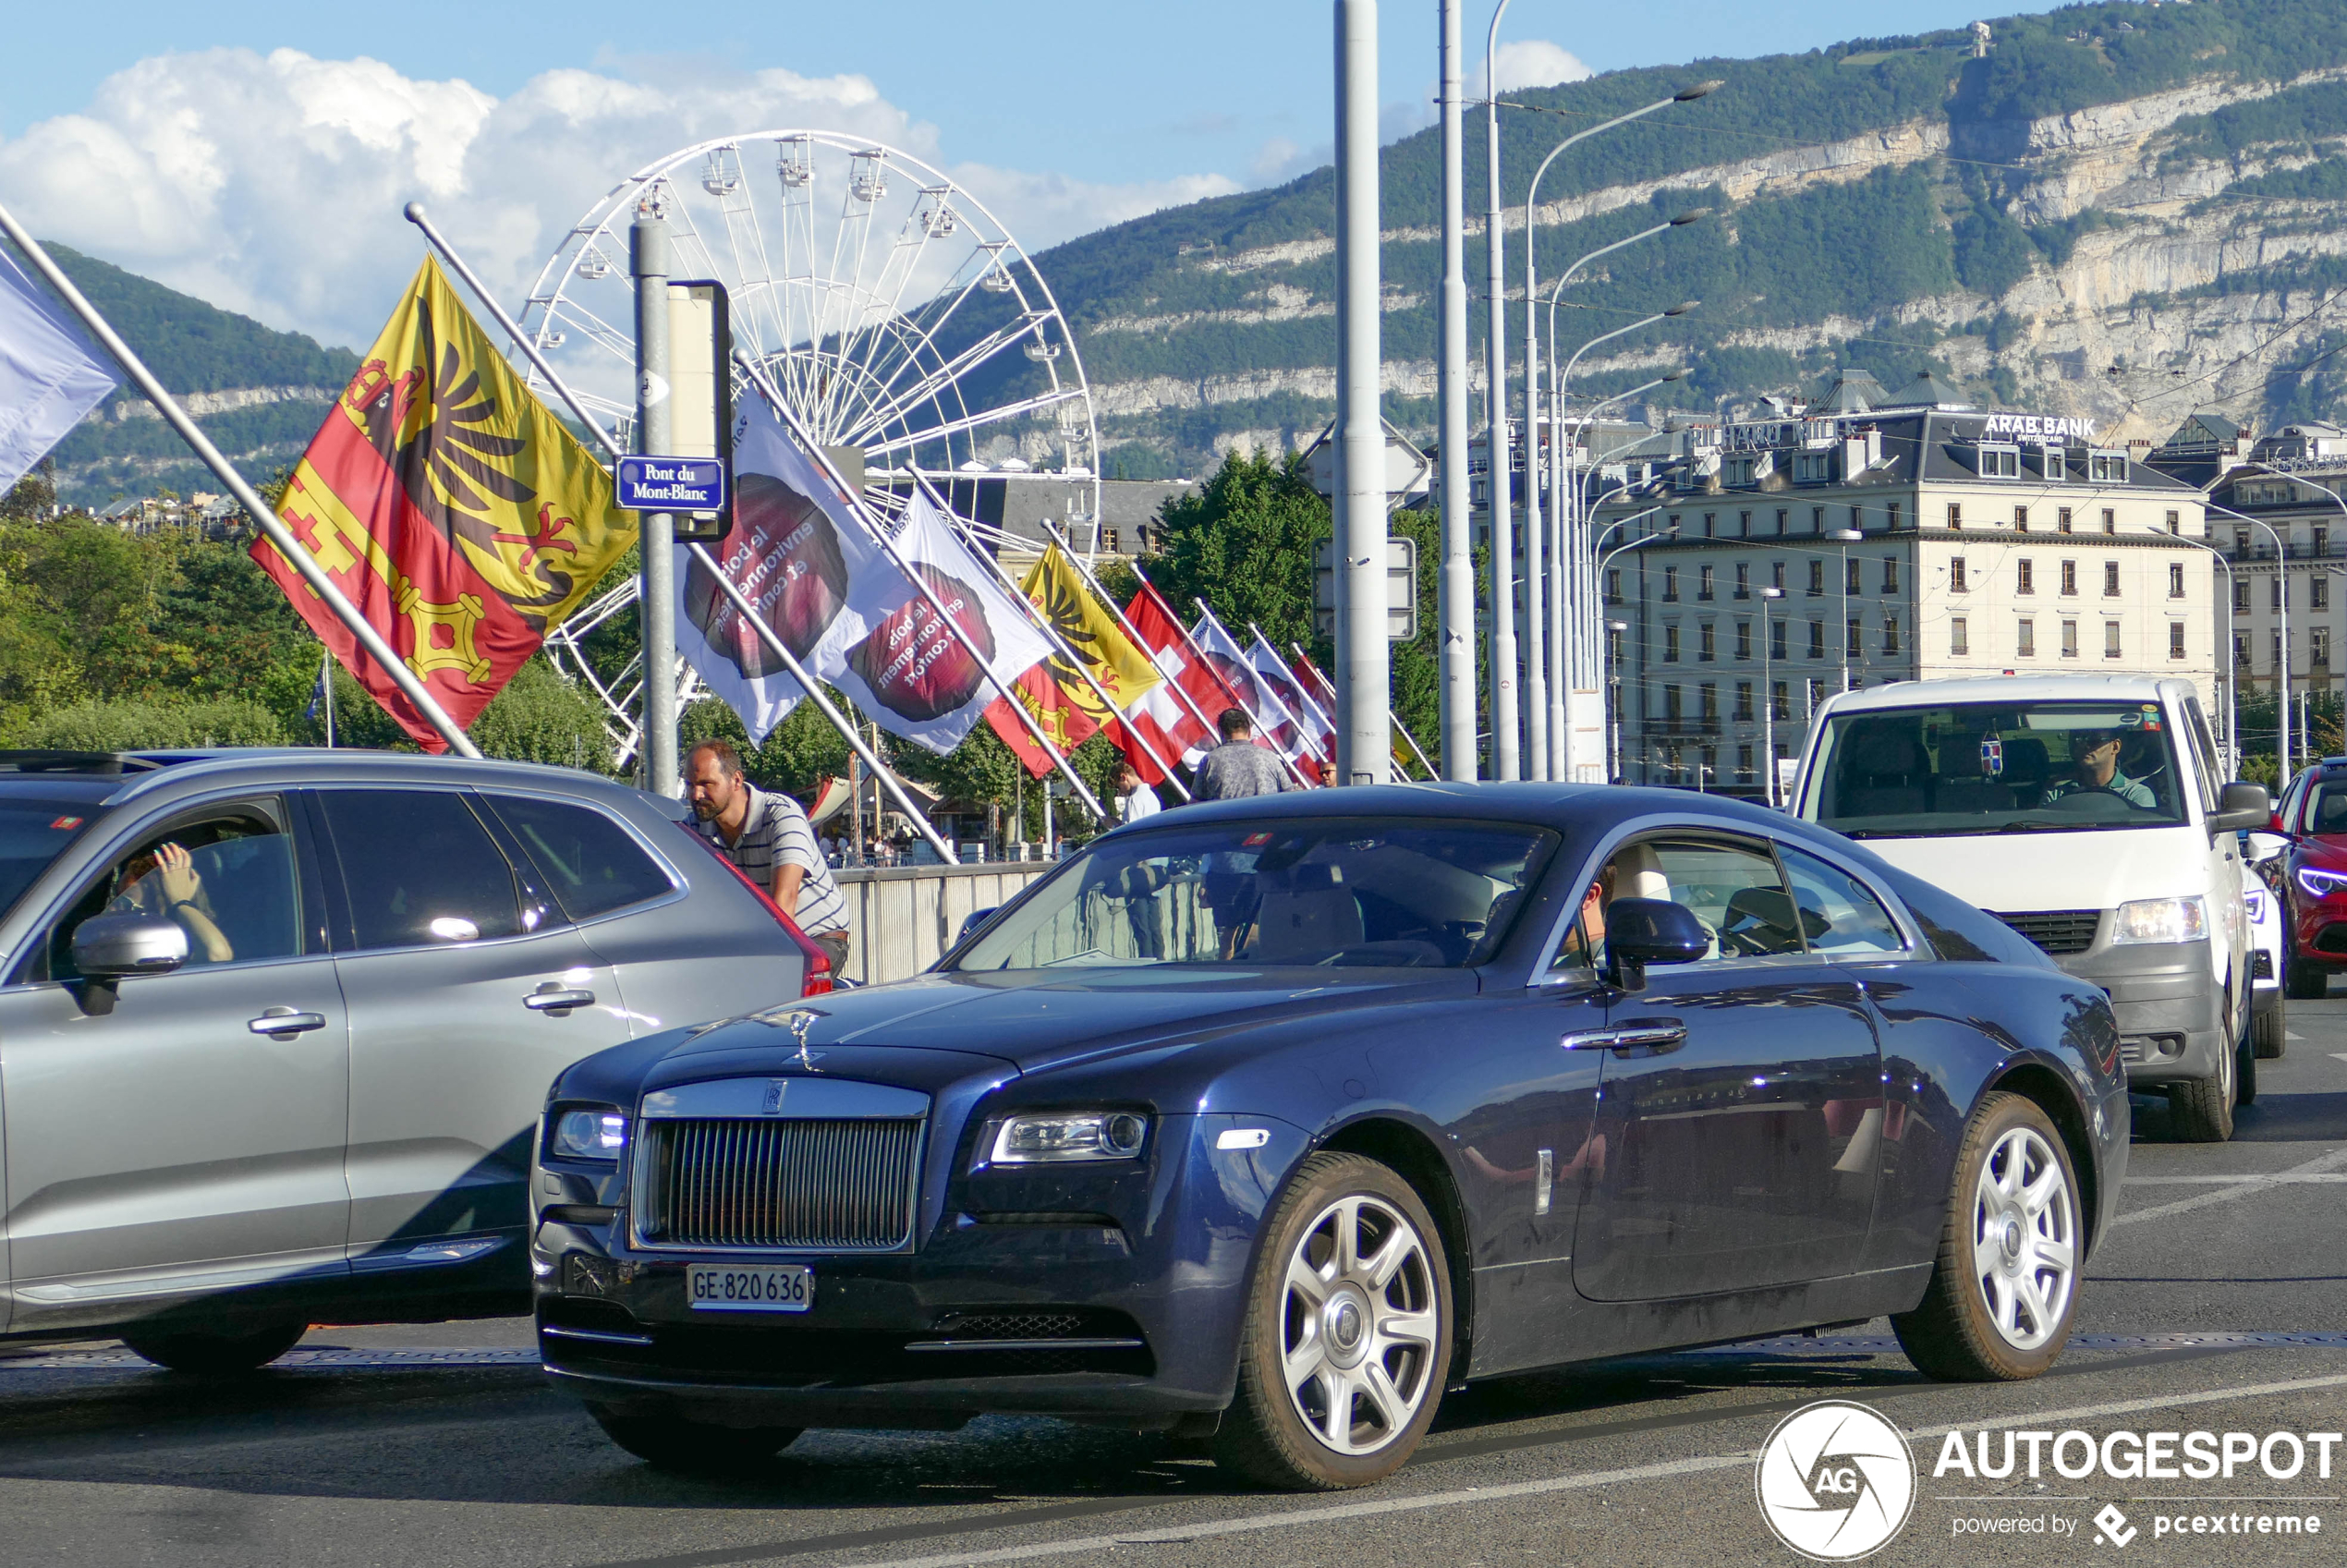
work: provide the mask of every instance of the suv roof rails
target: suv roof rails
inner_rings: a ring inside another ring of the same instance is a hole
[[[91,776],[113,776],[151,772],[168,765],[164,760],[133,754],[61,749],[0,749],[0,773],[60,773]]]

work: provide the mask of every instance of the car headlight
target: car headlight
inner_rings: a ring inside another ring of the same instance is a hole
[[[1130,1111],[1088,1111],[1014,1115],[1003,1119],[995,1134],[988,1159],[993,1164],[1011,1164],[1134,1160],[1142,1152],[1149,1126],[1149,1117]]]
[[[2204,900],[2196,897],[2161,898],[2125,902],[2117,908],[2114,925],[2113,943],[2181,942],[2206,939],[2209,929]]]
[[[614,1108],[592,1107],[563,1109],[555,1117],[550,1141],[550,1153],[556,1158],[607,1161],[616,1161],[626,1145],[627,1117]]]
[[[2299,885],[2311,898],[2324,898],[2347,890],[2347,875],[2302,867],[2296,873]]]

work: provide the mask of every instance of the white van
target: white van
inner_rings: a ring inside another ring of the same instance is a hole
[[[2131,1086],[2168,1094],[2179,1135],[2199,1142],[2229,1139],[2244,1075],[2256,1069],[2250,1030],[2253,977],[2239,830],[2265,827],[2270,810],[2262,786],[2228,782],[2194,685],[2180,678],[2058,675],[1908,682],[1840,694],[1821,705],[1802,761],[1792,808],[1798,816],[1863,841],[1879,856],[1996,915],[2075,973],[2110,993]]]

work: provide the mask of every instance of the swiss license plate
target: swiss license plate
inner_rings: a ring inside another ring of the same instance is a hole
[[[812,1309],[816,1278],[810,1269],[801,1266],[781,1265],[750,1267],[690,1266],[687,1272],[687,1299],[692,1309],[720,1311],[803,1312]]]

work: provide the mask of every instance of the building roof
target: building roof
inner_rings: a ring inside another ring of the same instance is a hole
[[[1887,395],[1878,380],[1866,371],[1853,368],[1842,371],[1806,411],[1813,417],[1829,413],[1863,413],[1887,401]]]
[[[1958,389],[1940,377],[1927,367],[1918,372],[1915,378],[1897,393],[1882,400],[1877,407],[1890,408],[1927,407],[1954,411],[1970,411],[1977,407]]]

